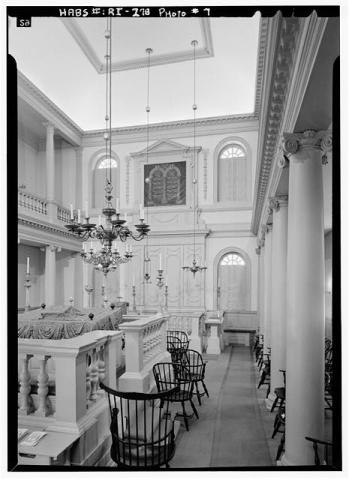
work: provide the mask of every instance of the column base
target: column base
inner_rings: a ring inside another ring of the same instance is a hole
[[[220,341],[218,337],[212,339],[211,340],[209,336],[206,353],[209,354],[219,355],[221,354]]]
[[[269,397],[265,399],[265,404],[268,411],[270,411],[274,402],[276,398],[276,397],[275,393],[271,393],[267,396]]]

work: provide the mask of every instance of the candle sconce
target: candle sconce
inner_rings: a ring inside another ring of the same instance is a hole
[[[143,283],[146,284],[151,284],[150,266],[150,259],[147,255],[144,259],[144,277],[143,275],[144,280]]]
[[[25,299],[26,297],[25,304],[25,311],[29,311],[30,307],[30,289],[32,285],[31,281],[31,277],[29,272],[27,272],[24,286],[26,290],[26,292]]]
[[[158,269],[158,275],[156,281],[156,285],[161,289],[165,284],[164,280],[163,271],[162,269]]]
[[[88,307],[91,308],[92,308],[93,304],[92,306],[93,301],[92,300],[92,296],[94,289],[95,288],[89,287],[87,284],[85,287],[85,291],[87,292],[88,296]]]
[[[133,306],[133,312],[137,312],[136,301],[136,288],[134,284],[132,287]]]

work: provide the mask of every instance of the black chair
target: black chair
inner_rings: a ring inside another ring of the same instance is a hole
[[[274,422],[274,426],[272,436],[273,439],[277,432],[284,432],[284,430],[280,430],[281,427],[285,427],[286,419],[286,415],[285,408],[284,406],[280,406],[278,411],[275,417]]]
[[[286,398],[286,371],[284,370],[278,370],[283,373],[283,377],[284,385],[283,387],[276,387],[274,390],[275,395],[275,399],[272,406],[270,411],[273,412],[279,401],[279,407],[281,407],[284,405]]]
[[[182,364],[187,367],[190,373],[191,378],[195,386],[197,398],[200,405],[201,405],[201,396],[206,394],[208,398],[209,396],[208,391],[204,381],[207,362],[204,362],[200,353],[194,350],[189,349],[182,355]],[[199,390],[199,381],[205,391],[201,393]]]
[[[263,361],[263,365],[262,369],[259,383],[257,388],[259,389],[261,385],[265,384],[267,387],[266,398],[267,398],[270,392],[270,354],[268,354],[264,355],[265,359]]]
[[[312,442],[314,451],[314,465],[320,466],[321,465],[332,465],[332,453],[333,443],[322,440],[317,439],[310,437],[305,437],[306,440]]]
[[[183,354],[188,350],[189,346],[189,340],[187,335],[185,332],[177,330],[167,330],[167,350],[171,355],[172,363],[181,363]]]
[[[177,391],[166,396],[167,400],[172,403],[180,403],[182,407],[183,416],[187,432],[189,430],[188,421],[188,417],[185,407],[185,403],[189,402],[193,411],[197,418],[199,418],[198,414],[192,399],[194,383],[191,377],[189,369],[180,363],[158,363],[153,366],[153,372],[157,387],[158,392],[166,392],[173,389],[175,387],[180,387]]]
[[[165,465],[169,468],[169,463],[175,452],[175,441],[174,422],[171,416],[169,395],[173,395],[178,391],[178,387],[174,388],[169,392],[150,394],[130,392],[118,392],[101,383],[101,388],[107,391],[111,417],[110,429],[112,437],[112,442],[110,453],[112,460],[122,469],[153,469]]]

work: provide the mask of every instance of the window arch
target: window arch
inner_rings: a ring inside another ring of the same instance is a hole
[[[246,151],[240,144],[232,143],[223,147],[220,151],[218,157],[218,179],[217,198],[218,202],[243,202],[248,200],[247,175],[247,156]]]
[[[222,257],[220,261],[220,266],[234,266],[232,265],[244,266],[246,263],[242,256],[236,253],[231,252]]]
[[[108,157],[104,155],[98,159],[94,167],[92,174],[92,208],[103,208],[105,201],[105,193],[106,175],[109,179],[109,168],[111,168],[111,177],[113,188],[112,194],[114,199],[120,195],[118,194],[119,188],[119,163],[117,159]]]

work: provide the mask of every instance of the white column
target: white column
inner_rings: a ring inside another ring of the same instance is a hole
[[[258,322],[259,334],[264,335],[264,258],[265,254],[264,243],[264,238],[258,240],[258,246],[256,249],[256,253],[258,256]]]
[[[57,207],[55,203],[55,166],[54,143],[54,126],[49,123],[45,123],[46,131],[46,197],[48,204],[47,206],[48,210],[48,217],[51,222],[55,222],[57,219]]]
[[[271,271],[272,265],[272,226],[268,225],[263,229],[265,232],[265,246],[264,269],[264,301],[263,299],[264,307],[263,317],[264,329],[264,353],[268,353],[268,348],[271,347],[271,305],[272,285],[271,287],[272,279],[272,275]]]
[[[74,305],[78,308],[83,306],[84,285],[83,278],[83,261],[79,252],[72,253],[74,265],[74,273],[73,271],[74,279],[74,292],[72,296],[74,297]]]
[[[285,454],[281,461],[283,465],[313,465],[314,453],[311,443],[306,441],[304,436],[323,439],[324,403],[324,345],[325,329],[324,308],[325,286],[324,263],[324,227],[322,165],[322,155],[321,148],[329,146],[332,140],[325,132],[307,131],[301,134],[284,134],[284,149],[289,159],[288,251],[287,258],[287,310],[286,397],[287,405]]]
[[[283,386],[283,375],[279,370],[286,370],[286,272],[287,250],[287,196],[277,196],[270,200],[270,208],[273,213],[273,242],[272,265],[272,284],[271,307],[271,381],[270,397],[272,401],[275,397],[274,388]]]
[[[74,149],[76,157],[75,162],[75,198],[75,208],[81,208],[83,207],[82,196],[82,189],[83,179],[82,174],[83,176],[82,167],[82,147],[78,147]],[[91,209],[92,206],[91,201],[88,202]],[[88,192],[90,189],[90,185],[89,183],[89,187]],[[91,200],[91,195],[90,198]]]
[[[45,298],[46,308],[55,305],[56,297],[56,251],[57,247],[52,245],[48,245],[45,249]]]

